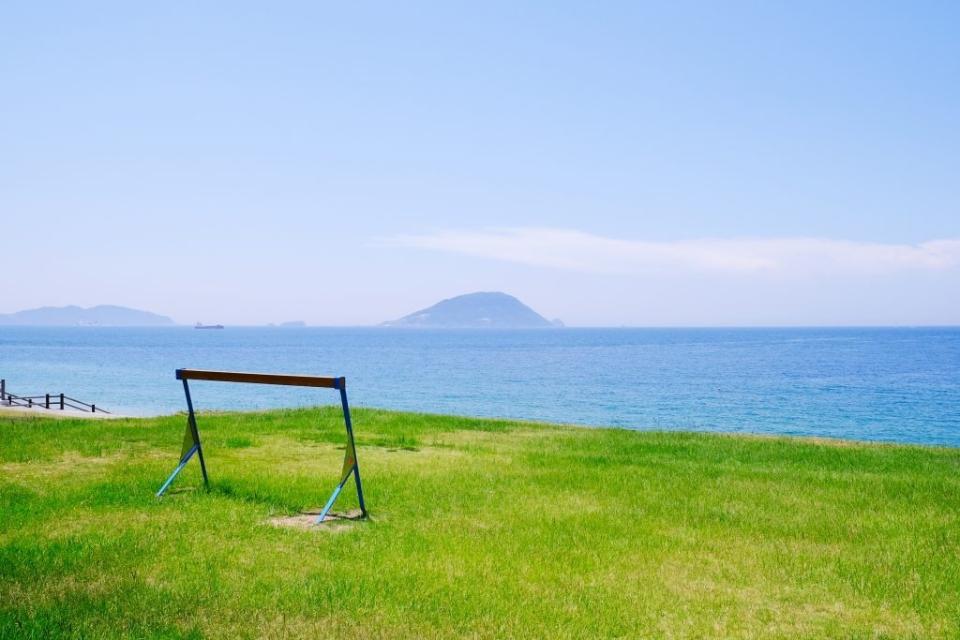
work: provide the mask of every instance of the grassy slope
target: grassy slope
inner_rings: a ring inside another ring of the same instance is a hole
[[[146,637],[421,636],[893,637],[959,637],[960,626],[960,450],[682,434],[580,429],[363,410],[356,411],[360,463],[373,519],[335,532],[276,528],[263,524],[268,517],[323,505],[339,468],[343,435],[337,411],[309,411],[205,415],[200,420],[212,481],[211,492],[199,490],[199,469],[193,461],[174,487],[186,488],[157,501],[152,494],[176,462],[184,417],[100,422],[0,418],[0,637]],[[352,491],[344,492],[340,508],[356,505]]]

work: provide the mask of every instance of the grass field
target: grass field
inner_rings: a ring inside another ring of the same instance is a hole
[[[199,416],[212,487],[204,492],[194,460],[163,500],[152,496],[177,461],[185,417],[89,422],[0,416],[0,637],[375,637],[960,638],[960,450],[677,433],[630,432],[360,410],[355,413],[359,460],[371,519],[308,530],[271,526],[269,519],[323,506],[341,466],[343,434],[339,411],[324,409]],[[336,510],[357,505],[351,485]]]

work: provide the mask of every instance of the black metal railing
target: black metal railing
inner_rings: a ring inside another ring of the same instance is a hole
[[[6,389],[6,379],[0,379],[0,404],[12,407],[39,408],[50,410],[61,410],[70,409],[85,412],[110,414],[110,412],[98,407],[94,404],[89,404],[61,393],[57,394],[51,394],[47,393],[42,395],[22,396],[10,393]]]

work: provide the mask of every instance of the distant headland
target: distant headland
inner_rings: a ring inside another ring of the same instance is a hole
[[[396,320],[382,323],[386,327],[439,328],[539,328],[562,327],[563,323],[558,320],[550,321],[513,296],[500,292],[477,292],[444,300],[430,307],[420,310]]]
[[[389,327],[427,328],[512,329],[564,327],[560,320],[549,320],[513,296],[500,292],[476,292],[447,299],[393,321],[384,322],[378,326]],[[0,315],[0,326],[76,327],[182,327],[170,317],[148,311],[115,305],[99,305],[86,308],[74,305],[56,307],[47,306]],[[308,325],[298,320],[260,325],[275,328],[302,328]],[[199,329],[223,329],[223,324],[207,324],[199,322],[192,326]]]
[[[169,317],[145,311],[115,305],[100,305],[87,308],[72,305],[61,307],[43,307],[6,314],[0,314],[0,325],[51,326],[97,326],[120,327],[175,326],[174,321]]]

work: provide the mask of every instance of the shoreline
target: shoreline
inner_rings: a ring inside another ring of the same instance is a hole
[[[47,409],[39,406],[33,408],[0,404],[0,416],[6,415],[30,417],[43,417],[57,419],[91,419],[91,420],[128,418],[129,416],[103,412],[91,413],[93,412],[84,412],[71,409]]]
[[[351,412],[371,412],[410,417],[420,417],[427,420],[448,419],[482,422],[494,422],[541,428],[623,432],[639,434],[710,436],[735,439],[794,442],[841,448],[858,446],[888,448],[894,447],[917,448],[929,450],[960,451],[960,446],[945,444],[862,439],[809,435],[780,434],[745,431],[645,428],[634,428],[606,425],[592,425],[506,417],[495,417],[399,410],[380,407],[352,407]],[[114,414],[81,412],[68,410],[0,406],[0,417],[35,417],[57,419],[124,419],[138,421],[155,421],[177,416],[186,416],[185,410],[168,413],[147,415]],[[259,409],[208,409],[196,412],[198,416],[235,416],[240,418],[253,415],[268,415],[274,413],[326,410],[336,405],[321,405],[286,407],[274,407]]]

